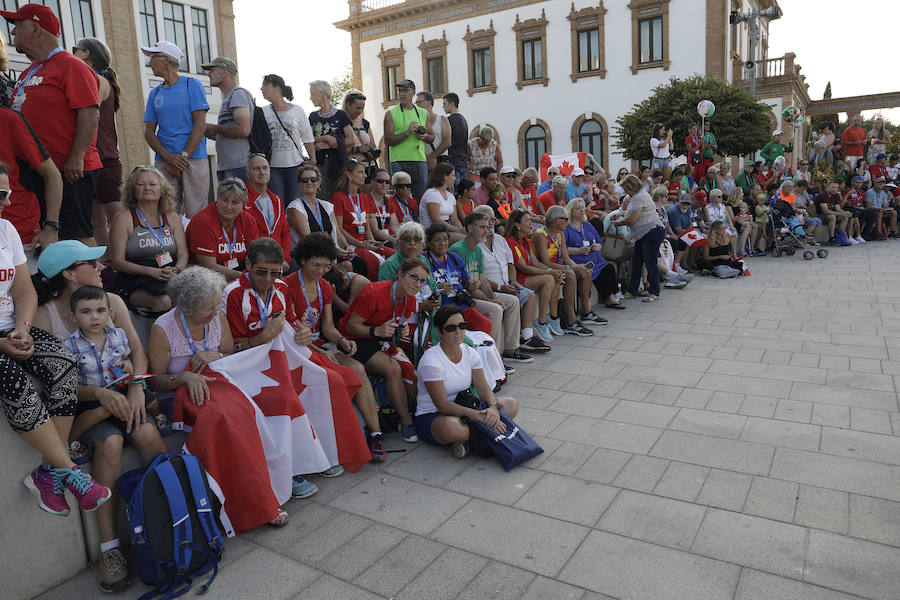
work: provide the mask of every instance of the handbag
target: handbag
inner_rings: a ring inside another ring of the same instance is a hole
[[[537,443],[507,415],[500,411],[500,419],[506,426],[506,432],[501,434],[479,422],[470,421],[469,425],[471,434],[479,435],[493,453],[500,461],[502,467],[507,472],[519,464],[542,453],[544,449]]]
[[[601,254],[606,261],[613,262],[622,262],[625,254],[627,242],[615,233],[610,233],[609,229],[605,229],[602,240]],[[607,240],[612,240],[611,243]]]

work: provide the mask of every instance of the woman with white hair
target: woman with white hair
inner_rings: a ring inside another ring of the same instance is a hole
[[[618,290],[615,267],[603,258],[601,236],[587,219],[584,201],[580,198],[574,198],[568,202],[566,209],[568,220],[564,233],[569,257],[577,264],[583,265],[591,271],[591,280],[597,290],[600,299],[607,308],[624,309],[625,305],[615,299],[615,294]],[[590,286],[584,286],[580,291],[582,307],[590,307]],[[606,324],[606,319],[599,317],[591,311],[586,315],[581,316],[583,320]]]
[[[388,198],[388,209],[396,218],[398,223],[402,224],[409,221],[419,221],[419,208],[417,200],[411,195],[412,185],[411,176],[404,171],[397,171],[391,177],[391,186],[395,194]]]
[[[310,101],[319,109],[309,115],[310,124],[313,130],[316,153],[316,163],[320,168],[324,176],[321,188],[321,197],[329,201],[336,188],[337,182],[342,173],[347,157],[348,150],[358,146],[359,142],[354,132],[351,120],[345,112],[333,106],[331,84],[322,80],[317,80],[310,83]]]
[[[499,145],[494,138],[494,130],[488,126],[482,126],[475,138],[469,140],[467,148],[468,170],[468,177],[476,182],[480,182],[479,174],[483,168],[491,167],[499,172],[503,165],[502,154]]]

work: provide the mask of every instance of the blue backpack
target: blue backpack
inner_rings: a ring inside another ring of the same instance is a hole
[[[834,238],[836,243],[840,246],[849,246],[850,244],[847,234],[843,230],[836,228],[834,232]]]
[[[212,571],[212,575],[197,593],[205,593],[215,577],[224,547],[224,539],[214,515],[219,506],[218,499],[210,490],[205,471],[197,458],[191,455],[175,455],[160,453],[147,467],[124,474],[118,482],[118,488],[127,503],[132,545],[138,573],[143,583],[156,588],[142,596],[140,600],[145,600],[160,595],[167,600],[183,595],[191,588],[192,578]]]

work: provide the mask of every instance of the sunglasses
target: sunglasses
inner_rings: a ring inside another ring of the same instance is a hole
[[[255,275],[260,277],[271,276],[275,278],[279,278],[283,275],[283,271],[279,269],[275,270],[266,269],[262,268],[255,268],[253,271]]]
[[[78,47],[79,46],[75,46],[71,48],[71,53],[74,54],[78,51],[88,51],[84,48]]]
[[[402,242],[407,243],[421,243],[425,240],[420,236],[402,236],[398,239]]]
[[[243,190],[246,190],[246,186],[244,182],[237,178],[227,178],[223,180],[219,183],[219,186],[224,187],[231,188],[235,188]]]
[[[319,182],[320,179],[317,177],[302,177],[298,179],[299,182],[304,184],[311,183]]]
[[[389,184],[390,182],[390,180],[388,179],[376,178],[374,181],[381,184]]]
[[[5,200],[9,197],[11,193],[11,189],[0,189],[0,201],[4,201]]]
[[[88,265],[93,268],[97,268],[99,266],[99,262],[96,260],[86,260],[82,261],[77,261],[73,263],[70,268],[75,269],[83,265]]]
[[[445,325],[442,329],[447,332],[453,332],[458,329],[462,331],[468,330],[469,326],[467,322],[463,321],[458,324],[453,324]]]
[[[394,184],[394,188],[400,189],[401,188],[411,188],[411,183],[396,183],[398,184]]]

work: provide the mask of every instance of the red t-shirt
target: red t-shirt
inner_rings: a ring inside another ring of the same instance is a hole
[[[335,217],[342,216],[342,228],[352,237],[361,241],[366,238],[365,231],[367,227],[367,216],[376,212],[373,200],[369,194],[363,193],[356,194],[352,198],[345,192],[339,190],[332,195],[331,200],[334,206]]]
[[[869,171],[872,177],[873,183],[875,178],[880,177],[884,177],[887,181],[889,178],[888,172],[886,166],[882,165],[876,163],[869,166]]]
[[[847,145],[847,142],[861,142],[866,140],[866,131],[861,127],[847,127],[844,131],[841,137],[842,149],[845,157],[862,157],[864,145]]]
[[[408,196],[401,202],[396,196],[392,196],[387,199],[388,209],[390,213],[396,215],[399,223],[411,220],[415,220],[413,217],[418,208],[418,203],[412,196]]]
[[[390,206],[386,196],[378,204],[372,196],[372,213],[376,218],[376,223],[379,229],[386,231],[390,234],[396,233],[391,229],[389,221],[391,214]]]
[[[279,242],[284,252],[285,260],[290,261],[290,255],[292,239],[289,225],[286,218],[285,209],[282,199],[269,189],[266,190],[272,203],[272,207],[274,222],[270,227],[261,211],[255,203],[260,194],[251,187],[247,185],[248,201],[244,208],[246,215],[254,220],[258,231],[266,231],[268,236]]]
[[[24,99],[13,99],[13,107],[17,108],[21,101],[20,110],[32,126],[61,172],[70,153],[75,136],[78,109],[95,106],[99,108],[99,78],[82,60],[67,52],[61,51],[41,63],[41,67],[24,84]],[[84,157],[83,171],[101,170],[102,166],[96,146],[96,131]],[[20,73],[18,86],[22,86],[31,66]]]
[[[684,140],[687,154],[693,154],[700,153],[701,142],[702,138],[700,136],[696,136],[696,137],[688,135]],[[693,149],[691,148],[693,145]]]
[[[529,210],[537,215],[537,211],[535,209],[535,201],[538,197],[535,187],[533,186],[526,188],[517,188],[522,197],[524,203]]]
[[[858,207],[863,207],[865,204],[865,191],[861,189],[857,190],[852,188],[847,191],[844,197],[850,205]]]
[[[324,306],[331,304],[333,296],[333,286],[323,278],[318,280],[318,290],[310,287],[306,291],[309,296],[310,305],[308,307],[307,301],[300,284],[300,272],[298,271],[287,276],[284,280],[287,286],[287,292],[288,312],[292,319],[310,328],[315,337],[319,338],[315,343],[320,346],[327,341],[316,335],[320,332]],[[319,299],[319,292],[321,292],[321,303]]]
[[[191,220],[186,230],[186,239],[192,262],[196,263],[198,255],[214,257],[217,264],[237,270],[243,270],[248,244],[255,239],[265,235],[258,228],[255,220],[244,209],[239,213],[233,229],[226,234],[218,215],[216,203],[212,203],[196,214]],[[233,259],[237,261],[236,266],[234,262],[228,263]]]
[[[505,238],[514,257],[514,266],[518,259],[523,260],[526,264],[530,266],[531,247],[530,240],[526,236],[520,242],[510,235]],[[528,275],[518,270],[517,271],[516,281],[523,286]]]
[[[0,138],[0,159],[8,168],[11,193],[11,205],[2,210],[2,217],[13,224],[20,237],[23,244],[28,244],[39,230],[40,209],[36,195],[22,186],[20,181],[18,161],[26,163],[30,168],[35,169],[50,156],[31,127],[22,115],[8,108],[0,107],[0,130],[3,134]]]
[[[369,283],[360,291],[351,304],[348,311],[340,321],[340,333],[346,337],[357,338],[347,332],[347,326],[351,315],[355,313],[363,317],[366,326],[378,326],[392,320],[396,322],[401,319],[406,323],[409,317],[417,312],[418,304],[415,296],[406,296],[402,302],[394,306],[392,295],[394,281],[387,280]]]
[[[270,316],[286,310],[288,290],[285,282],[280,279],[275,280],[268,304],[253,289],[247,275],[245,274],[227,285],[223,291],[222,308],[226,315],[233,338],[246,338],[255,336],[263,329],[264,325],[261,315]],[[289,322],[291,315],[289,311],[285,316]]]
[[[556,204],[556,199],[553,193],[552,188],[542,193],[537,197],[537,201],[541,203],[544,208],[545,212],[550,207]]]

